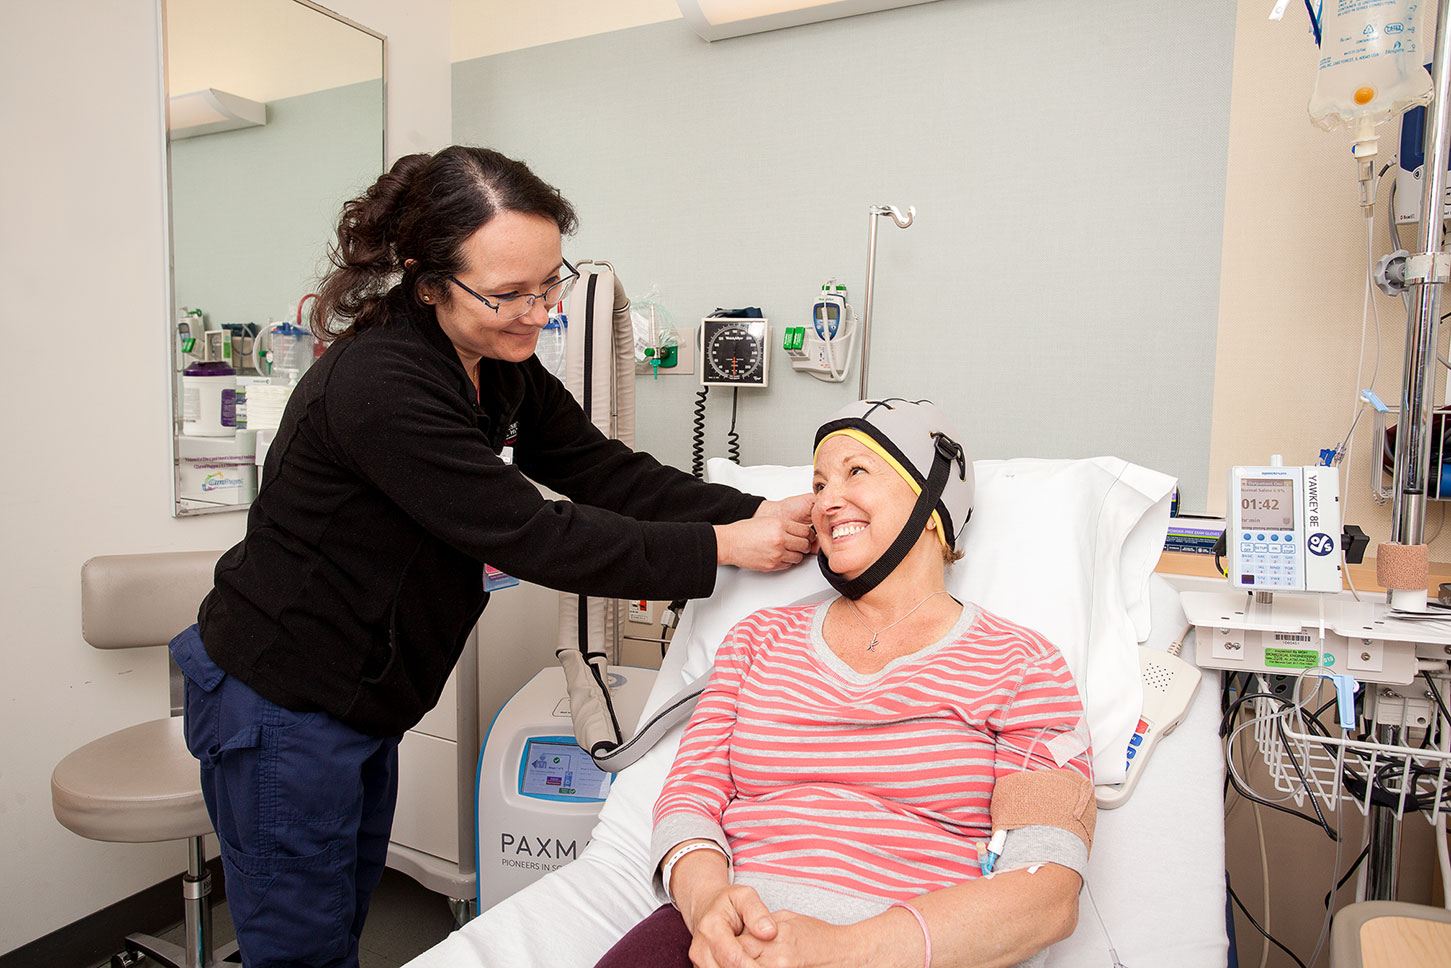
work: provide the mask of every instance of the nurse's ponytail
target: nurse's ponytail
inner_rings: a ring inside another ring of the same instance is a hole
[[[421,153],[402,157],[361,196],[345,203],[329,258],[332,267],[322,281],[310,317],[312,331],[321,340],[345,338],[385,321],[384,301],[393,285],[401,283],[405,295],[418,304],[425,293],[437,304],[452,297],[447,278],[464,270],[463,242],[501,211],[513,211],[550,218],[565,235],[573,232],[577,224],[576,212],[557,190],[539,178],[524,164],[484,147],[452,146],[432,155]]]

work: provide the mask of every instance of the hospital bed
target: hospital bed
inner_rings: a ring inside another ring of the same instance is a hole
[[[1009,618],[1029,622],[1064,648],[1090,704],[1115,707],[1094,735],[1129,735],[1138,716],[1137,644],[1165,650],[1187,627],[1176,587],[1153,573],[1167,521],[1168,479],[1120,461],[1103,458],[1092,461],[978,461],[978,501],[968,541],[968,557],[950,572],[950,588]],[[1177,731],[1161,742],[1131,797],[1118,809],[1101,812],[1075,934],[1050,950],[1049,966],[1112,966],[1109,937],[1121,963],[1130,968],[1223,968],[1227,962],[1221,757],[1217,688],[1207,676]],[[679,726],[616,779],[587,849],[574,861],[498,904],[410,963],[410,968],[591,968],[621,935],[657,907],[647,868],[652,808],[673,758],[680,734]],[[810,599],[825,586],[812,563],[775,577],[723,569],[713,598],[687,608],[646,707],[646,717],[681,687],[708,670],[715,648],[731,623],[757,608]],[[769,497],[800,492],[802,468],[740,468],[712,461],[711,477]],[[1111,743],[1094,757],[1099,779],[1122,778],[1123,762]],[[1128,684],[1134,688],[1109,704],[1100,700]]]

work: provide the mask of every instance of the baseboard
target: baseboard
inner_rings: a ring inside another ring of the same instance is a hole
[[[181,872],[174,876],[127,897],[10,952],[0,956],[0,968],[87,968],[102,962],[120,950],[125,936],[134,933],[159,933],[182,921]],[[211,874],[211,902],[219,905],[225,898],[224,880],[220,860],[214,857],[207,865]]]

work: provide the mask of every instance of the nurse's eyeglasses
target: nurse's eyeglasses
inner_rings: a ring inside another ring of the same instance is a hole
[[[448,277],[451,282],[478,300],[504,320],[512,320],[523,316],[531,310],[536,301],[542,301],[547,309],[566,299],[580,276],[579,270],[565,259],[558,273],[562,277],[547,287],[543,293],[509,293],[485,296],[477,292],[452,275]]]

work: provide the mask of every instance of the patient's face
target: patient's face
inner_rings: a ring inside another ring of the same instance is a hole
[[[828,439],[819,450],[814,468],[813,489],[817,495],[812,517],[821,547],[834,571],[850,578],[859,575],[885,552],[905,525],[916,502],[916,495],[899,474],[872,450],[850,437],[839,436]]]

